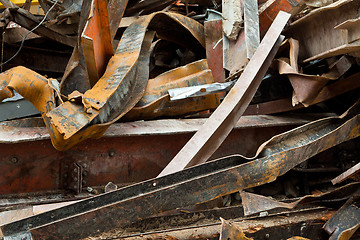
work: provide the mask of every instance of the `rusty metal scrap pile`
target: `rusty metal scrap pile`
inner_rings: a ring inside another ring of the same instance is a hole
[[[160,0],[60,0],[18,1],[0,0],[1,51],[0,104],[0,239],[301,239],[347,239],[359,237],[360,217],[360,154],[359,149],[360,121],[360,0]]]

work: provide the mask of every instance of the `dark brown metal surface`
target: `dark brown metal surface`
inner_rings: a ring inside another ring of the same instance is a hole
[[[2,67],[6,70],[19,65],[23,66],[38,72],[42,74],[47,74],[51,76],[55,74],[59,75],[63,73],[65,69],[67,61],[68,61],[71,55],[71,52],[65,51],[59,51],[52,49],[43,49],[35,47],[24,46],[21,51],[21,54],[16,57],[10,62]],[[8,59],[15,54],[18,49],[18,46],[13,44],[5,44],[4,59]],[[53,60],[56,58],[56,61]]]

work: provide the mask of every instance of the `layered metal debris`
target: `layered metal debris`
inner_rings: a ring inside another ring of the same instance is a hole
[[[0,239],[8,240],[63,239],[276,239],[355,239],[359,237],[360,145],[360,109],[359,0],[166,0],[87,0],[0,0],[0,170]]]

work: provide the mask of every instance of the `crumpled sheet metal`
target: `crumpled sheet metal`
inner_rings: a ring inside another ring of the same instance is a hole
[[[179,116],[187,114],[216,108],[220,103],[219,95],[215,94],[193,98],[189,98],[178,101],[170,101],[170,97],[168,93],[169,89],[182,87],[195,86],[205,84],[210,84],[214,82],[211,71],[208,67],[206,60],[202,60],[171,70],[160,75],[153,79],[149,80],[143,96],[134,108],[131,109],[130,112],[125,115],[123,119],[127,120],[146,119],[168,116],[168,117],[175,116]]]
[[[110,60],[106,72],[93,88],[84,93],[82,97],[82,105],[76,102],[68,101],[53,109],[47,109],[46,114],[43,116],[49,130],[54,147],[59,150],[64,150],[68,149],[77,143],[91,137],[99,137],[103,134],[107,127],[125,114],[136,105],[144,93],[149,74],[149,67],[143,67],[149,65],[150,46],[155,32],[147,30],[149,26],[153,28],[159,24],[160,28],[157,32],[160,38],[163,36],[168,39],[178,38],[177,41],[183,41],[190,36],[194,36],[195,40],[188,40],[193,47],[204,46],[205,44],[203,27],[195,21],[181,15],[159,12],[140,19],[130,26],[126,30],[115,54]],[[161,28],[168,24],[174,26],[175,36],[168,36],[165,29]],[[29,96],[32,98],[26,98],[35,105],[37,101],[49,101],[44,97],[38,97]],[[182,35],[182,39],[177,37]],[[32,76],[37,76],[35,72]]]
[[[90,14],[91,6],[92,1],[83,1],[80,14],[80,18],[78,28],[77,42],[74,48],[71,56],[68,62],[60,83],[60,90],[63,95],[67,96],[76,90],[82,93],[86,91],[91,88],[89,79],[87,71],[83,48],[82,46],[81,35],[84,30]]]
[[[327,73],[320,75],[322,76],[314,75],[309,75],[301,73],[298,68],[299,42],[296,40],[291,38],[287,40],[290,49],[289,53],[290,57],[289,59],[279,59],[276,61],[279,72],[281,74],[287,75],[292,85],[294,90],[293,99],[293,106],[298,105],[296,104],[301,103],[306,107],[312,104],[312,102],[317,96],[323,87],[331,80],[335,80],[339,78],[344,73],[338,71],[336,67],[334,67]]]
[[[213,161],[163,177],[150,180],[136,184],[78,202],[59,209],[44,213],[22,220],[1,226],[1,233],[5,236],[14,236],[25,231],[35,239],[82,239],[89,236],[121,227],[164,211],[208,201],[232,193],[264,184],[275,180],[278,176],[282,175],[300,163],[321,152],[350,139],[360,136],[360,107],[356,105],[340,117],[332,117],[318,120],[274,137],[262,145],[258,150],[257,159],[251,161],[239,155],[227,157]]]
[[[341,95],[345,93],[356,89],[360,87],[360,81],[358,81],[359,77],[360,77],[360,73],[356,73],[348,77],[341,79],[341,81],[335,81],[334,83],[326,85],[312,102],[312,104],[315,104],[323,102]],[[263,103],[250,105],[246,111],[245,111],[244,115],[252,115],[271,114],[299,109],[305,106],[301,105],[292,106],[292,98],[285,98],[281,99]]]
[[[329,220],[323,227],[331,236],[330,236],[329,240],[349,240],[352,236],[360,226],[360,216],[359,195],[357,195],[347,201]]]
[[[242,204],[244,208],[244,212],[245,216],[246,216],[266,211],[278,208],[283,208],[292,209],[299,205],[302,205],[314,202],[324,202],[325,205],[328,200],[331,200],[333,204],[336,200],[340,201],[344,201],[344,199],[348,199],[355,195],[360,194],[360,182],[352,183],[347,185],[343,186],[331,191],[318,195],[309,195],[302,197],[298,200],[290,203],[280,202],[264,196],[256,194],[243,191],[240,193],[242,200]]]

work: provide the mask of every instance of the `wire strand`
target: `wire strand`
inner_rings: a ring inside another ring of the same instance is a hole
[[[5,62],[0,64],[1,69],[5,64],[7,64],[8,63],[16,57],[20,52],[23,46],[25,41],[29,34],[36,30],[46,19],[51,10],[53,9],[58,2],[60,0],[56,0],[52,6],[49,9],[46,13],[43,19],[32,29],[26,34],[22,40],[22,41],[19,48],[15,54],[6,61]]]

